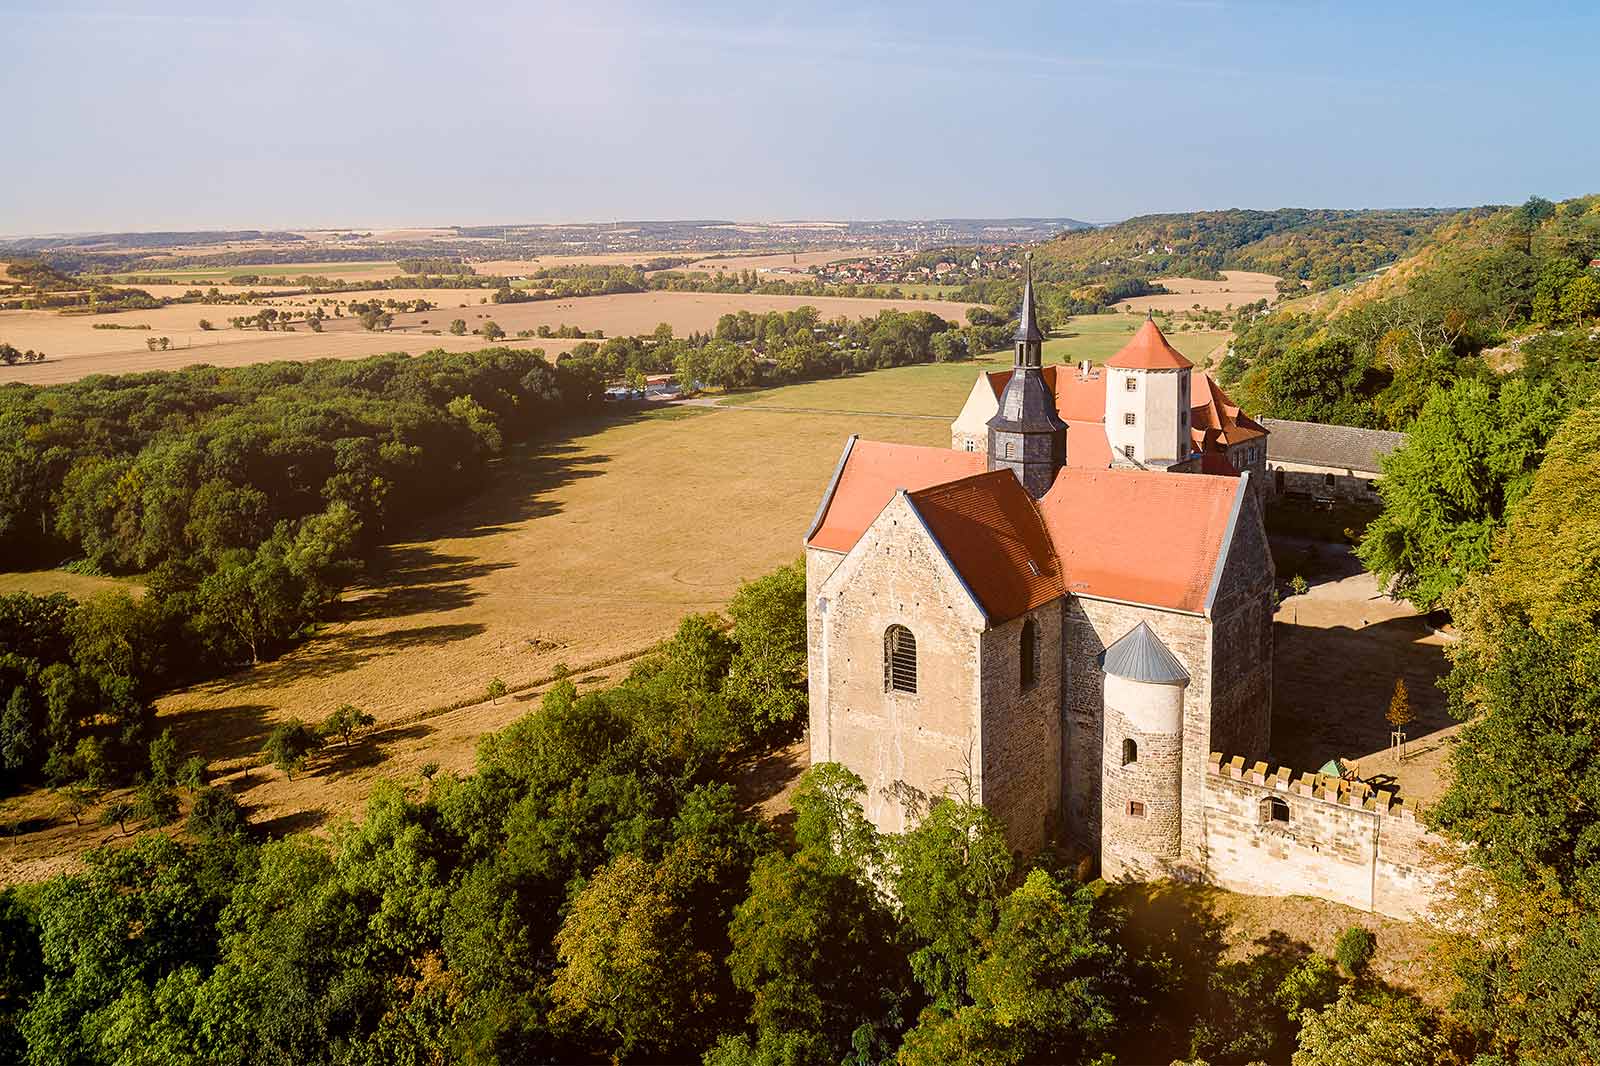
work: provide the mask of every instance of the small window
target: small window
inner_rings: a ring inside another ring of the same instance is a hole
[[[1324,474],[1324,486],[1329,489],[1335,488],[1335,477],[1332,473]]]
[[[1128,801],[1127,806],[1127,816],[1141,819],[1145,817],[1145,804],[1140,801]]]
[[[1136,414],[1133,412],[1126,412],[1124,415],[1124,424],[1129,426],[1136,425]]]
[[[1123,452],[1125,457],[1130,458],[1134,458],[1135,446],[1131,444],[1123,445]]]
[[[1010,459],[1014,458],[1014,444],[1011,442],[1006,442],[1004,450],[1004,456],[1006,459]]]
[[[1288,824],[1290,819],[1290,811],[1287,802],[1279,797],[1268,797],[1261,800],[1260,807],[1260,824]]]
[[[1122,764],[1126,766],[1137,762],[1138,756],[1138,750],[1136,741],[1131,738],[1125,738],[1122,747]]]
[[[1130,376],[1125,379],[1125,389],[1129,392],[1136,392],[1138,387],[1137,378]]]
[[[887,629],[884,639],[884,691],[895,691],[915,694],[917,690],[917,660],[915,639],[910,630],[896,623]]]
[[[1021,682],[1024,687],[1030,687],[1036,683],[1038,670],[1038,648],[1036,623],[1031,618],[1024,621],[1021,634],[1020,647],[1020,664]]]
[[[964,445],[967,452],[975,452],[975,442],[973,439],[969,438],[965,441]]]

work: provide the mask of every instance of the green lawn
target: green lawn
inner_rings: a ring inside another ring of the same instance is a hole
[[[720,402],[730,405],[757,403],[768,406],[841,412],[931,415],[954,420],[980,371],[1010,367],[1013,358],[1009,350],[967,362],[916,365],[778,387],[739,392],[726,397]],[[1144,317],[1135,315],[1099,315],[1074,317],[1043,345],[1046,363],[1071,363],[1085,358],[1102,363],[1125,344]],[[1199,364],[1226,336],[1219,332],[1174,332],[1168,335],[1173,346]]]
[[[963,286],[935,283],[902,283],[895,286],[907,295],[912,296],[953,299]]]

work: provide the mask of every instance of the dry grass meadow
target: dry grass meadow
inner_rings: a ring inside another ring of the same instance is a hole
[[[45,363],[0,368],[0,383],[54,384],[98,373],[125,373],[206,364],[230,367],[277,359],[356,358],[393,351],[417,353],[436,347],[459,352],[483,347],[482,339],[421,332],[445,329],[453,318],[462,318],[474,329],[491,319],[511,334],[504,343],[554,352],[568,350],[575,341],[514,337],[519,330],[568,324],[614,336],[647,333],[665,321],[680,335],[712,329],[720,315],[746,310],[758,313],[814,305],[824,318],[873,316],[884,309],[929,310],[963,323],[966,304],[920,301],[656,292],[634,293],[501,305],[483,303],[483,290],[431,289],[339,294],[342,300],[423,298],[438,305],[434,311],[397,314],[389,332],[366,332],[353,317],[328,320],[323,333],[237,330],[228,326],[228,318],[253,314],[262,307],[307,308],[319,298],[309,296],[274,298],[255,305],[187,304],[101,315],[65,315],[52,311],[0,310],[0,341],[47,352]],[[173,343],[168,351],[149,351],[145,339],[165,336]],[[197,325],[204,317],[220,328],[205,332]],[[95,329],[95,325],[151,328]]]
[[[1212,280],[1178,277],[1171,277],[1154,279],[1170,290],[1169,294],[1131,298],[1116,305],[1142,314],[1151,309],[1171,311],[1189,310],[1198,304],[1202,310],[1227,310],[1265,299],[1270,302],[1276,299],[1278,276],[1262,273],[1230,270],[1222,272],[1223,280]]]

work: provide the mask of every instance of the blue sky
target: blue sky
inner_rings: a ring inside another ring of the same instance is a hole
[[[1600,4],[1257,3],[1232,0],[1106,0],[1092,4],[544,4],[454,5],[279,2],[259,5],[0,1],[0,99],[7,101],[0,166],[0,233],[249,226],[416,225],[642,218],[768,219],[1055,215],[1103,221],[1146,212],[1230,207],[1463,205],[1600,191]]]

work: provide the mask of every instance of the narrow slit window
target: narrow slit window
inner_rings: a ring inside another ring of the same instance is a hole
[[[884,637],[884,690],[911,693],[917,692],[917,659],[915,638],[909,629],[897,624],[889,627]]]
[[[1021,634],[1020,649],[1021,684],[1025,687],[1030,687],[1037,681],[1038,667],[1038,647],[1036,623],[1031,618],[1024,621]]]

